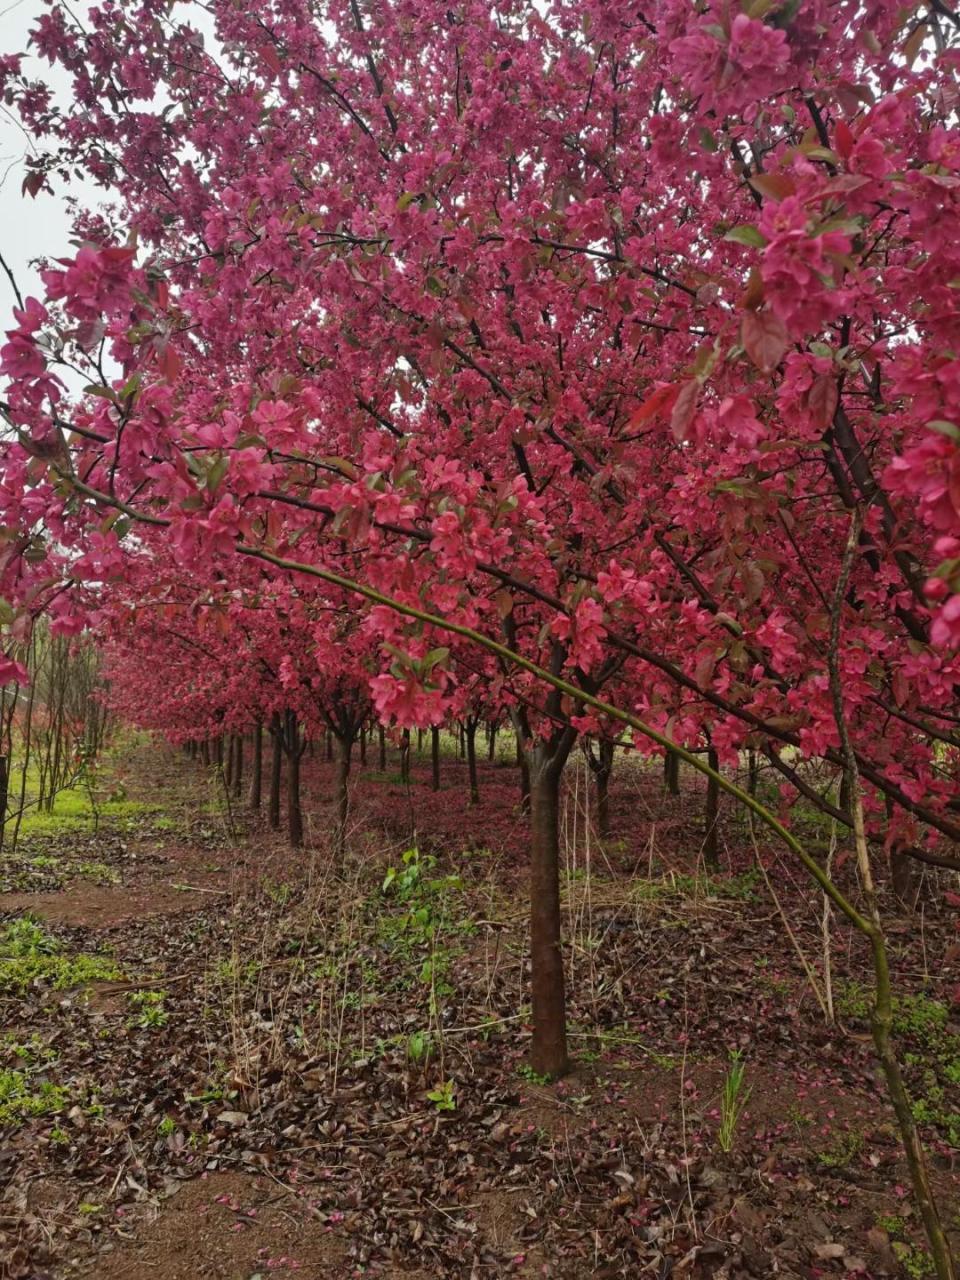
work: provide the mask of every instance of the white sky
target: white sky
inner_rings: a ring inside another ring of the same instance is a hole
[[[30,149],[28,141],[11,110],[0,103],[0,252],[13,271],[23,295],[40,296],[42,287],[35,271],[27,263],[40,255],[63,256],[69,252],[69,221],[60,190],[54,195],[40,193],[35,199],[20,193],[25,171],[24,161]],[[41,0],[0,0],[0,50],[5,54],[27,52],[28,30],[46,7]],[[30,55],[23,64],[28,77],[41,79],[68,93],[70,78],[57,66],[52,67],[45,61]],[[11,309],[15,304],[13,291],[4,273],[0,272],[0,331],[12,326]],[[74,183],[71,189],[91,203],[96,202],[97,193],[95,188]]]
[[[71,253],[69,213],[63,199],[69,190],[86,207],[98,205],[107,193],[93,184],[72,180],[68,188],[53,174],[49,181],[55,193],[40,192],[35,199],[21,192],[30,142],[20,127],[15,113],[0,102],[0,252],[14,273],[23,296],[42,296],[42,284],[30,261],[40,256],[65,256]],[[34,56],[28,49],[29,30],[49,6],[41,0],[0,0],[0,54],[26,53],[22,68],[29,79],[40,79],[50,85],[63,104],[70,102],[71,78],[60,66]],[[216,47],[212,21],[202,6],[183,0],[178,15],[204,34],[205,39]],[[0,333],[12,325],[11,310],[16,298],[6,275],[0,269]],[[90,5],[81,3],[72,8],[74,13],[85,13]]]

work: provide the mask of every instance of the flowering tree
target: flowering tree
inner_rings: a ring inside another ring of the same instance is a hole
[[[363,583],[508,645],[575,691],[571,696],[501,662],[531,772],[535,1069],[555,1073],[566,1065],[557,885],[557,786],[583,715],[575,690],[594,695],[615,677],[628,705],[673,740],[732,761],[748,746],[841,822],[856,825],[855,806],[811,790],[796,757],[821,757],[862,787],[867,833],[943,862],[960,831],[955,815],[956,534],[958,189],[960,135],[954,127],[957,19],[948,6],[835,0],[628,4],[465,0],[457,6],[210,2],[217,45],[149,0],[121,12],[95,9],[84,32],[57,6],[36,26],[35,47],[73,73],[75,102],[61,104],[4,58],[5,93],[40,146],[26,179],[34,193],[78,166],[103,185],[114,203],[77,219],[80,247],[45,271],[46,299],[22,301],[1,357],[9,379],[1,502],[7,527],[0,581],[12,608],[75,619],[69,583],[123,578],[138,524],[160,529],[176,565],[238,583],[257,559],[274,582],[291,564]],[[456,669],[440,631],[377,606],[358,622],[383,662],[371,690],[380,717],[421,726],[442,722],[458,695]],[[88,371],[87,396],[67,395],[63,365]]]

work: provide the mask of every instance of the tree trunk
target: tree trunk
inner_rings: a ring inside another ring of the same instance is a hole
[[[298,849],[303,843],[303,827],[300,788],[300,763],[302,754],[299,727],[296,713],[288,709],[286,716],[287,760],[288,758],[287,781],[288,838],[290,846]]]
[[[610,824],[609,803],[609,785],[614,763],[614,743],[605,737],[598,742],[599,765],[595,767],[597,806],[597,831],[600,839],[608,837]]]
[[[9,782],[8,759],[5,755],[0,757],[0,850],[3,846],[4,832],[7,816]]]
[[[664,761],[664,782],[665,788],[669,794],[676,796],[680,794],[679,781],[679,758],[674,752],[667,752]]]
[[[756,797],[759,779],[759,759],[757,751],[752,748],[748,750],[748,792],[751,796]]]
[[[468,766],[470,797],[469,803],[473,806],[478,805],[480,800],[478,780],[476,750],[476,740],[477,720],[469,717],[464,728]]]
[[[531,786],[529,764],[518,733],[517,738],[517,759],[519,771],[519,806],[521,814],[529,814],[531,809]]]
[[[333,760],[334,749],[333,744],[333,735],[328,728],[325,734],[325,761],[329,763]]]
[[[922,886],[922,873],[916,861],[900,841],[896,841],[890,846],[889,855],[892,887],[896,896],[900,902],[911,910],[916,910],[919,902]]]
[[[268,822],[271,829],[280,830],[280,805],[283,747],[283,729],[279,712],[274,712],[272,717],[271,726],[272,748],[270,790],[268,805]]]
[[[400,765],[401,781],[403,785],[409,786],[410,782],[410,733],[409,729],[403,729],[401,737],[400,760]]]
[[[384,725],[378,723],[378,749],[379,753],[378,760],[378,770],[382,773],[386,773],[387,763],[386,738]]]
[[[335,774],[335,816],[333,850],[336,862],[342,862],[345,852],[349,802],[349,780],[353,742],[350,736],[337,737],[336,769]]]
[[[226,735],[226,747],[224,763],[223,777],[225,789],[229,792],[232,790],[232,785],[234,770],[235,746],[236,739],[233,733]]]
[[[531,986],[533,1034],[530,1065],[539,1074],[553,1079],[565,1073],[569,1065],[566,1032],[564,963],[562,954],[559,868],[559,792],[565,752],[559,753],[547,743],[539,740],[529,753],[532,846],[531,851],[530,918]]]
[[[417,730],[417,755],[422,757],[423,749],[423,730],[419,728]]]
[[[708,776],[707,781],[705,811],[705,836],[703,848],[706,865],[713,870],[718,870],[720,865],[719,852],[719,785],[715,778]],[[711,746],[708,751],[708,764],[713,769],[719,772],[719,759],[715,749]]]
[[[234,796],[238,798],[241,794],[244,762],[244,740],[242,732],[235,736],[233,759],[232,788]]]
[[[441,783],[440,766],[440,728],[434,725],[431,729],[431,752],[432,774],[432,790],[436,792],[440,790]]]
[[[255,726],[253,734],[252,757],[252,775],[250,797],[249,801],[251,809],[257,811],[261,808],[262,788],[262,745],[263,733],[262,724],[259,720]]]
[[[851,799],[849,781],[846,771],[844,771],[841,776],[839,789],[838,802],[838,807],[845,813],[850,813],[851,809]]]
[[[496,757],[497,727],[494,723],[488,726],[488,762],[493,763]]]
[[[359,761],[361,766],[365,767],[367,763],[367,732],[366,728],[361,728],[359,735]]]

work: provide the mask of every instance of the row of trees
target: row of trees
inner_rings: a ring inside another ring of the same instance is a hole
[[[42,620],[33,630],[21,654],[30,678],[25,688],[15,684],[0,689],[0,848],[16,848],[23,816],[33,810],[52,812],[58,793],[79,785],[92,786],[96,760],[108,735],[109,717],[98,645],[88,638],[80,641],[51,633]]]
[[[337,741],[344,771],[358,727],[370,716],[403,729],[509,712],[530,778],[534,1069],[553,1075],[567,1066],[558,884],[558,786],[578,735],[609,742],[615,724],[628,724],[638,747],[679,752],[757,812],[872,942],[879,981],[874,1033],[902,1125],[939,1274],[953,1274],[889,1041],[889,989],[868,844],[957,867],[958,634],[960,381],[957,377],[960,137],[955,125],[958,19],[949,6],[842,0],[705,2],[466,0],[454,6],[209,0],[214,40],[154,1],[92,11],[86,28],[56,4],[35,27],[35,49],[71,73],[72,102],[23,76],[18,57],[0,59],[5,96],[35,141],[24,188],[33,196],[80,171],[102,185],[111,203],[77,216],[78,248],[44,270],[45,300],[21,299],[7,343],[0,578],[16,639],[41,611],[60,632],[89,626],[109,641],[120,710],[182,741],[268,722],[295,771],[306,726],[321,722]],[[857,907],[776,819],[717,771],[750,750],[780,775],[785,801],[799,793],[853,833],[866,895]],[[841,792],[812,784],[803,762],[821,760],[845,780]],[[0,676],[23,676],[12,648]]]

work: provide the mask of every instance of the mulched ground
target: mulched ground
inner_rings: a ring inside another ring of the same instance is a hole
[[[832,954],[843,1025],[826,1025],[764,883],[745,877],[755,855],[745,826],[727,814],[724,880],[696,879],[702,795],[688,778],[680,798],[663,798],[656,771],[618,765],[612,834],[601,846],[585,822],[583,765],[571,769],[565,810],[567,942],[575,1071],[551,1085],[527,1073],[524,839],[514,768],[483,764],[480,806],[466,807],[465,765],[445,760],[442,793],[430,793],[421,760],[409,791],[391,773],[357,769],[351,859],[343,874],[332,874],[322,844],[332,800],[330,771],[321,759],[306,762],[309,849],[290,854],[280,836],[210,808],[210,787],[197,766],[160,749],[142,748],[129,764],[138,799],[161,800],[166,821],[147,815],[131,829],[45,843],[44,886],[25,882],[36,847],[2,865],[14,893],[0,895],[0,922],[31,911],[68,952],[111,952],[123,978],[60,992],[40,984],[0,1000],[8,1066],[64,1088],[63,1107],[0,1132],[0,1278],[226,1278],[398,1276],[427,1277],[876,1277],[927,1274],[900,1149],[857,1001],[869,974],[862,945],[834,921]],[[943,1116],[960,1105],[931,1059],[957,1038],[956,916],[931,892],[913,914],[891,903],[893,964],[902,990],[923,996],[906,1046],[915,1093],[930,1100],[925,1133],[945,1217],[960,1249],[960,1172]],[[820,965],[820,900],[764,849],[783,909],[810,964]],[[422,882],[459,877],[412,900],[430,911],[427,931],[410,923],[411,904],[379,886],[414,838],[425,857]],[[733,1049],[743,1051],[751,1092],[730,1153],[718,1148],[720,1093]],[[71,873],[91,857],[111,868],[108,884]],[[9,1056],[35,1036],[32,1061]],[[158,992],[152,1016],[135,993]],[[936,1000],[946,1020],[922,1021]]]

